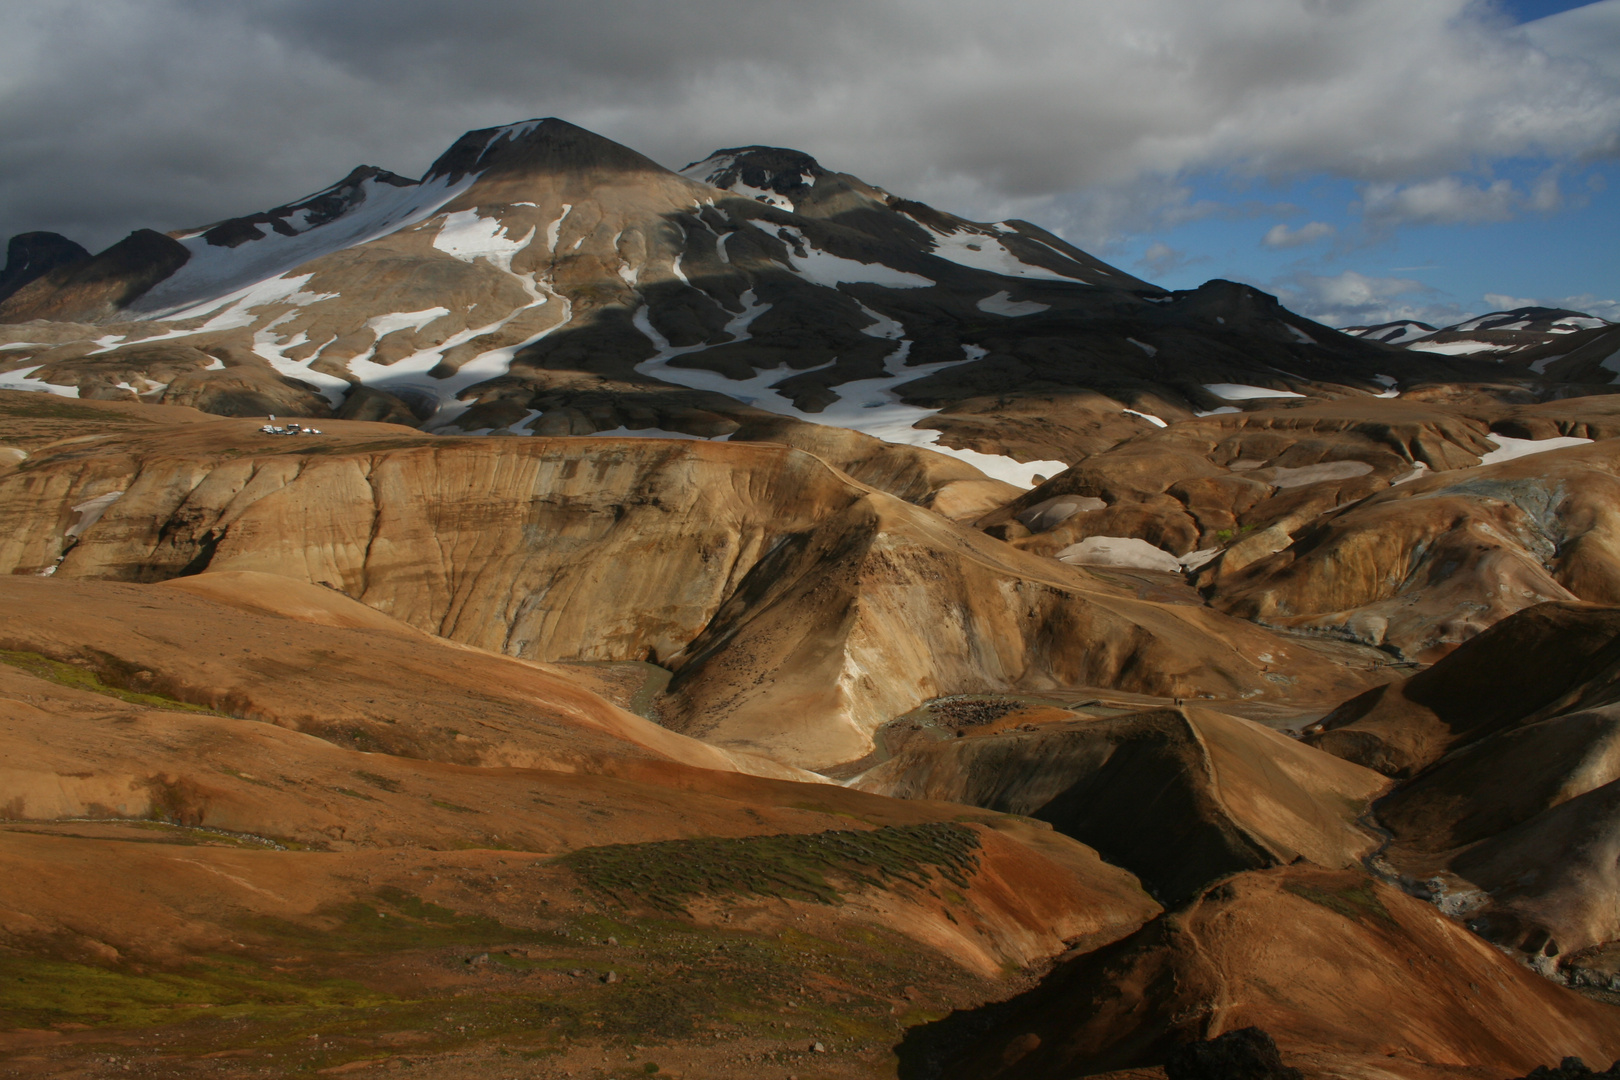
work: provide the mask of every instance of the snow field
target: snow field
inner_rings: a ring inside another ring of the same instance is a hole
[[[1064,281],[1087,281],[1079,274],[1063,274],[1044,267],[1023,262],[998,239],[989,235],[971,231],[945,232],[912,218],[931,233],[935,244],[934,255],[966,267],[987,271],[1009,277]],[[1016,234],[1016,230],[1001,229],[1004,234]]]
[[[405,188],[369,179],[362,184],[363,199],[347,213],[322,225],[289,237],[263,226],[265,235],[232,248],[210,245],[199,232],[180,241],[191,253],[187,262],[137,301],[130,310],[139,317],[162,319],[180,318],[187,308],[216,303],[221,293],[232,293],[281,275],[309,261],[363,243],[424,220],[473,183],[477,176],[470,174],[453,185],[441,180]]]
[[[937,445],[941,432],[914,426],[940,411],[907,404],[894,392],[895,387],[940,370],[983,358],[985,351],[978,346],[964,345],[964,359],[906,368],[911,342],[903,339],[885,361],[886,376],[843,383],[833,388],[840,398],[819,413],[806,413],[773,387],[786,379],[805,372],[784,365],[755,373],[750,379],[736,380],[706,369],[673,367],[670,361],[708,346],[673,347],[652,325],[645,306],[636,312],[633,322],[657,349],[656,356],[637,365],[637,372],[673,384],[720,393],[762,410],[810,422],[855,430],[889,442],[925,447],[972,464],[990,476],[1028,489],[1035,474],[1053,475],[1066,469],[1068,464],[1058,461],[1017,462],[1012,458]],[[748,326],[770,306],[757,303],[752,289],[743,294],[744,309],[726,327],[736,340],[748,340]],[[898,322],[862,306],[878,324],[863,331],[872,336],[896,341],[903,330]]]

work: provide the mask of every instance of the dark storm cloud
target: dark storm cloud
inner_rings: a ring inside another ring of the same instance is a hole
[[[763,141],[796,146],[881,185],[973,213],[1029,211],[1059,193],[1089,188],[1098,220],[1178,195],[1177,174],[1215,167],[1276,174],[1324,170],[1387,185],[1422,183],[1482,160],[1523,153],[1560,157],[1613,152],[1620,129],[1620,95],[1600,64],[1543,55],[1488,7],[1459,0],[1132,0],[1020,0],[819,0],[600,0],[592,5],[528,0],[37,0],[0,11],[0,233],[52,228],[97,247],[140,225],[177,229],[283,202],[328,183],[363,161],[416,176],[461,131],[539,115],[561,115],[678,167],[720,146]],[[1605,0],[1595,8],[1620,18],[1620,0]]]

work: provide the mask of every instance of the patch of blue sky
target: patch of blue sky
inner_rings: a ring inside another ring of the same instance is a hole
[[[1564,11],[1586,6],[1594,0],[1498,0],[1499,6],[1519,22],[1528,22]]]
[[[1131,237],[1106,253],[1111,260],[1167,288],[1191,288],[1215,276],[1245,281],[1282,295],[1303,313],[1328,320],[1360,321],[1383,314],[1441,319],[1491,310],[1487,295],[1549,301],[1590,295],[1595,303],[1620,301],[1620,262],[1611,239],[1620,234],[1620,164],[1613,159],[1553,170],[1550,161],[1499,161],[1487,172],[1438,180],[1441,187],[1403,197],[1409,185],[1387,188],[1323,174],[1270,183],[1214,174],[1185,178],[1192,193],[1187,205],[1203,208],[1202,215]],[[1347,290],[1331,286],[1348,273],[1360,276],[1371,295],[1364,305],[1349,304]],[[1620,308],[1610,307],[1592,313],[1620,319]],[[1557,199],[1552,200],[1548,177],[1557,179]]]

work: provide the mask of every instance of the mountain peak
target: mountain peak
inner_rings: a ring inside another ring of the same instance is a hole
[[[668,173],[667,169],[643,155],[609,139],[552,116],[467,132],[436,160],[423,179],[424,183],[442,179],[452,186],[470,173],[490,178],[537,172],[639,172]]]
[[[789,206],[816,184],[819,178],[830,175],[811,155],[794,149],[758,145],[718,150],[705,159],[691,164],[680,170],[682,176],[719,188],[752,195],[760,201],[778,203],[777,196]]]

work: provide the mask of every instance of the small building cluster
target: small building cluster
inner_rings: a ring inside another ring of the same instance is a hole
[[[267,434],[278,435],[322,435],[322,430],[304,426],[294,422],[288,422],[283,425],[277,425],[275,416],[273,414],[268,417],[269,423],[260,427],[260,431]]]

